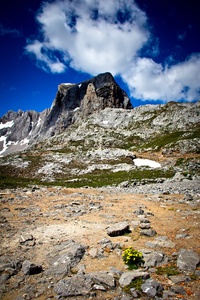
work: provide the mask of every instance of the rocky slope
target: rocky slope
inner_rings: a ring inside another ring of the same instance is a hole
[[[101,111],[107,107],[114,108],[132,109],[132,105],[127,95],[119,86],[115,81],[113,77],[110,73],[105,73],[78,84],[62,84],[58,86],[58,91],[55,99],[50,109],[47,109],[41,113],[30,111],[24,112],[20,110],[17,112],[10,111],[0,118],[0,154],[6,155],[6,154],[25,149],[27,146],[65,131],[67,127],[77,121],[81,121],[90,114]]]
[[[198,300],[200,295],[200,272],[199,268],[200,256],[199,229],[200,213],[200,195],[195,195],[179,194],[165,195],[161,193],[150,195],[137,195],[128,190],[112,188],[92,189],[76,189],[37,187],[29,188],[5,189],[0,192],[1,217],[0,282],[0,298],[4,300],[11,299],[16,300],[29,299],[93,299],[122,300],[141,299],[145,300],[156,299],[189,299]],[[138,270],[128,270],[122,258],[123,251],[130,247],[142,252],[144,263]]]

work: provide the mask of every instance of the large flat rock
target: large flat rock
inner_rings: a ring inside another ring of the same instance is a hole
[[[130,230],[129,231],[129,226],[128,222],[121,222],[117,223],[113,225],[108,228],[107,233],[108,235],[113,237],[116,236],[122,235],[129,232]]]

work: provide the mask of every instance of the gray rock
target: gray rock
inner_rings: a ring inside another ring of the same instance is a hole
[[[135,229],[137,228],[140,223],[140,221],[134,220],[136,221],[132,221],[131,224],[132,228]]]
[[[144,217],[143,215],[141,219],[140,217],[140,223],[150,223],[149,219],[145,218]]]
[[[179,253],[177,261],[177,267],[182,271],[195,272],[197,264],[200,262],[200,258],[199,257],[193,250],[181,249],[179,252]]]
[[[6,272],[5,272],[1,274],[0,277],[0,283],[4,283],[5,282],[10,278],[10,274]]]
[[[30,275],[37,274],[41,272],[42,272],[42,266],[38,264],[32,263],[30,261],[26,260],[22,263],[22,270],[25,275]]]
[[[103,272],[96,272],[90,273],[88,274],[96,284],[101,284],[106,285],[104,286],[111,288],[109,289],[115,288],[115,280],[113,274],[105,271],[101,271]]]
[[[163,287],[156,281],[150,278],[146,280],[145,283],[141,285],[141,288],[143,292],[147,294],[147,295],[151,297],[155,297],[157,293],[162,291],[163,289]]]
[[[137,215],[143,215],[144,214],[144,210],[140,209],[142,208],[137,208],[139,209],[136,209],[133,213]]]
[[[183,275],[175,275],[177,276],[173,275],[175,276],[169,276],[169,279],[175,284],[179,284],[185,282],[183,283],[187,283],[191,281],[191,278],[187,276]]]
[[[114,267],[110,267],[110,272],[114,275],[120,276],[119,275],[121,276],[123,273],[123,272],[119,270]]]
[[[150,229],[151,227],[151,225],[147,223],[140,223],[139,227],[142,229]]]
[[[150,241],[146,242],[146,246],[151,248],[158,247],[169,248],[173,248],[175,245],[175,243],[174,243],[165,236],[158,236],[160,237],[155,237],[157,238],[153,241]]]
[[[183,286],[175,285],[171,287],[170,286],[170,291],[176,294],[185,295],[186,293],[186,292]]]
[[[74,275],[73,277],[61,280],[57,283],[54,289],[54,292],[58,295],[62,296],[63,297],[71,297],[83,295],[88,295],[92,288],[93,282],[90,276],[88,275]]]
[[[128,222],[119,222],[121,223],[117,223],[113,225],[108,228],[107,233],[108,235],[114,237],[112,236],[117,236],[122,235],[129,232],[130,230],[129,231],[129,226]]]
[[[188,233],[184,232],[186,233],[178,234],[174,237],[177,239],[184,238],[190,238],[191,237]]]
[[[134,298],[138,298],[138,294],[135,289],[136,288],[131,288],[130,291],[132,297]]]
[[[33,241],[34,239],[32,235],[30,233],[29,235],[23,234],[25,235],[21,235],[19,240],[20,244],[23,244],[28,245],[29,240],[30,241]]]
[[[150,251],[147,249],[142,249],[141,251],[145,262],[144,265],[144,266],[149,268],[152,267],[157,267],[168,263],[168,258],[166,254],[160,251],[156,252],[157,251]]]
[[[88,253],[92,258],[94,258],[98,256],[98,248],[96,247],[94,247],[90,249]]]
[[[184,200],[187,201],[193,201],[193,197],[190,193],[186,193],[184,196]]]
[[[174,299],[175,296],[176,298],[176,294],[171,291],[166,290],[168,291],[163,291],[163,299]]]
[[[139,232],[141,234],[139,235],[149,236],[147,237],[152,237],[156,235],[157,233],[155,230],[151,229],[145,229],[147,230],[143,230]]]
[[[45,272],[46,275],[52,275],[56,277],[59,276],[66,276],[72,268],[76,266],[79,263],[83,256],[85,252],[85,247],[82,245],[73,241],[74,240],[68,240],[57,246],[55,248],[52,252],[47,255],[47,259],[50,266]]]
[[[145,272],[141,269],[137,270],[124,273],[122,275],[119,280],[120,285],[123,287],[128,285],[135,279],[141,277],[145,279],[149,278],[149,274],[146,272]]]

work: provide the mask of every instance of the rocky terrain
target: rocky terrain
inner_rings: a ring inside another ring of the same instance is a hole
[[[79,84],[61,84],[51,108],[41,113],[34,112],[10,111],[0,119],[0,186],[1,222],[0,291],[1,299],[77,299],[113,299],[117,300],[142,299],[199,299],[200,264],[200,234],[199,227],[200,215],[200,103],[179,103],[171,102],[165,105],[149,105],[133,108],[127,95],[115,82],[111,74],[105,73]],[[122,259],[123,252],[131,246],[142,253],[144,264],[137,270],[129,270]]]
[[[165,193],[155,194],[135,194],[130,190],[116,188],[82,189],[71,189],[56,187],[36,187],[29,188],[8,189],[1,191],[1,252],[0,263],[1,299],[63,299],[71,297],[75,299],[150,299],[154,297],[158,299],[200,299],[200,271],[199,267],[200,257],[199,228],[200,214],[200,196],[195,194],[175,194],[165,195]],[[123,251],[131,246],[137,250],[142,252],[145,262],[142,269],[129,271],[122,258]]]

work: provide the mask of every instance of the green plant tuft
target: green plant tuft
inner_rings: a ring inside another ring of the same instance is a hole
[[[142,253],[135,250],[130,246],[130,247],[123,252],[122,257],[126,265],[127,264],[129,266],[129,270],[136,269],[143,264],[144,264],[144,261],[142,257]]]

